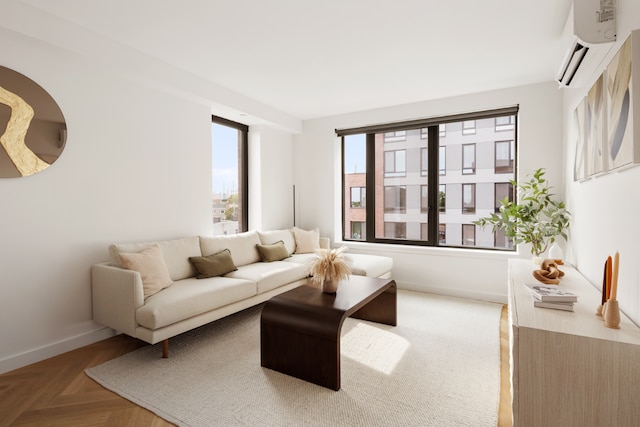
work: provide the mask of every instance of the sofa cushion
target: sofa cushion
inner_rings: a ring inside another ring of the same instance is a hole
[[[295,281],[308,278],[307,270],[304,265],[282,261],[275,261],[268,263],[260,262],[239,267],[237,271],[229,273],[224,277],[229,277],[254,281],[257,285],[257,290],[258,294],[265,292]]]
[[[250,231],[233,235],[208,237],[200,236],[200,245],[202,256],[206,256],[217,253],[225,249],[229,249],[234,263],[238,267],[261,261],[256,245],[261,243],[258,235],[256,231]]]
[[[161,251],[166,265],[172,280],[175,281],[190,277],[194,277],[196,273],[194,266],[189,262],[188,258],[194,256],[201,256],[200,245],[200,239],[196,236],[178,239],[153,242],[113,244],[109,246],[109,250],[111,261],[116,267],[122,267],[118,254],[122,252],[125,253],[134,253],[139,252],[153,245],[158,245]]]
[[[241,300],[249,298],[256,294],[256,284],[246,280],[223,277],[215,277],[206,279],[189,278],[176,282],[171,286],[149,297],[143,306],[136,310],[136,320],[140,325],[150,329],[157,329]]]
[[[237,270],[237,268],[234,263],[229,250],[226,249],[215,254],[202,257],[190,257],[189,262],[193,263],[198,273],[196,277],[200,279],[225,275],[230,272]]]
[[[379,277],[384,274],[391,271],[393,264],[393,259],[390,257],[373,255],[365,254],[367,255],[359,254],[349,254],[351,261],[351,266],[352,274],[356,275],[372,277]]]
[[[282,240],[286,248],[289,254],[294,254],[296,247],[295,238],[291,229],[283,229],[285,230],[257,231],[262,244],[264,245],[271,244],[275,243]]]
[[[320,248],[320,244],[319,229],[308,230],[304,230],[297,227],[293,227],[293,232],[296,244],[296,248],[295,253],[301,254],[304,253],[313,253],[315,250]]]
[[[137,253],[120,253],[119,258],[123,268],[139,272],[141,277],[144,299],[171,285],[173,282],[171,278],[158,245],[153,245]]]
[[[279,261],[289,257],[290,256],[282,240],[272,244],[256,245],[262,261],[267,262]]]

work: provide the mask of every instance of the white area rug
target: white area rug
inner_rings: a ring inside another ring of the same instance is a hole
[[[499,396],[499,337],[500,305],[405,291],[398,293],[398,327],[347,318],[342,328],[341,355],[342,389],[336,392],[265,368],[260,367],[259,318],[262,306],[255,307],[171,339],[169,359],[161,359],[159,345],[145,347],[86,371],[88,375],[108,389],[172,422],[182,426],[248,425],[253,426],[496,426]]]

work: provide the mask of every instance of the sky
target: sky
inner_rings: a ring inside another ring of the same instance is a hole
[[[366,134],[359,134],[357,135],[351,135],[345,136],[345,173],[362,173],[366,172]]]
[[[231,194],[237,192],[238,182],[238,130],[225,126],[214,123],[212,123],[212,174],[213,194],[220,194],[224,193]]]

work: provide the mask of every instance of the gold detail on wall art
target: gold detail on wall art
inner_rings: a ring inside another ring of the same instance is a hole
[[[0,86],[0,103],[4,104],[11,108],[11,114],[4,133],[0,137],[0,143],[22,176],[32,175],[43,170],[50,165],[41,159],[28,147],[25,142],[25,137],[34,114],[34,109],[19,96],[7,90]]]

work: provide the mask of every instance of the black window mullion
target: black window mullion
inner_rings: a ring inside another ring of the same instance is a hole
[[[436,125],[428,127],[428,186],[429,190],[428,195],[428,202],[429,206],[428,215],[428,236],[427,245],[436,246],[438,242],[438,234],[439,212],[438,205],[439,183],[439,126]]]
[[[375,165],[375,134],[370,133],[366,135],[366,168],[367,172],[366,179],[366,185],[367,201],[365,209],[366,209],[366,242],[373,242],[375,238],[375,223],[376,219],[375,215],[376,197],[375,184],[376,186]]]

